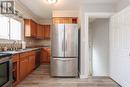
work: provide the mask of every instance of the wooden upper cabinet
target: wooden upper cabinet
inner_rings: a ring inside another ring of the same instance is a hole
[[[25,37],[36,37],[37,33],[37,23],[30,19],[24,19],[25,33]]]
[[[50,25],[44,25],[44,39],[50,39],[50,33],[51,29],[50,31]]]
[[[43,25],[37,24],[37,39],[44,39],[44,29]]]
[[[50,39],[50,25],[42,25],[38,24],[37,27],[37,39],[43,39],[47,40]]]
[[[37,33],[37,23],[32,20],[31,21],[32,25],[31,23],[32,35],[32,37],[36,37]]]
[[[54,17],[53,20],[53,24],[77,24],[78,22],[78,21],[76,17]]]
[[[25,31],[25,37],[31,37],[39,39],[50,39],[50,27],[51,29],[50,25],[42,25],[38,24],[32,20],[30,19],[24,19]]]

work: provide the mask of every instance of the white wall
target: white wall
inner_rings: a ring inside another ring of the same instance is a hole
[[[92,56],[92,60],[93,72],[93,76],[108,76],[109,70],[109,50],[108,52],[109,46],[109,19],[95,19],[91,24],[92,28],[91,26],[92,32],[92,40],[93,38],[92,43],[93,43],[92,47],[93,49]]]
[[[80,35],[80,78],[88,78],[89,72],[89,51],[88,48],[89,50],[88,43],[88,28],[87,30],[88,24],[88,17],[86,17],[84,12],[83,12],[81,8],[80,13],[80,22],[81,26]]]
[[[22,14],[24,18],[31,19],[32,19],[36,22],[38,23],[38,21],[39,21],[37,16],[35,15],[25,6],[18,0],[15,0],[15,9],[16,9]]]
[[[111,4],[103,3],[102,4],[98,3],[91,3],[93,4],[90,3],[88,4],[82,5],[81,8],[84,12],[115,12],[115,4]]]
[[[48,24],[52,25],[52,19],[43,19],[45,20],[41,19],[43,20],[39,20],[39,24],[44,24],[47,25],[45,24],[49,25]]]
[[[51,16],[56,17],[78,17],[79,16],[79,12],[75,10],[54,10],[53,13],[53,15]]]

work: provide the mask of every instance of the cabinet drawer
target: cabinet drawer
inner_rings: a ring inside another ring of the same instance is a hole
[[[19,54],[16,54],[12,56],[12,61],[15,62],[19,61]]]
[[[51,70],[52,73],[50,74],[53,76],[77,76],[78,74],[78,58],[53,58],[51,62],[52,63],[51,66],[52,67]]]
[[[28,56],[28,52],[25,52],[20,54],[20,58],[23,57],[24,57]]]
[[[35,55],[35,51],[31,51],[27,53],[29,54],[27,55]]]

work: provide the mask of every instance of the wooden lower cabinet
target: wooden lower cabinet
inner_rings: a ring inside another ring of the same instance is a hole
[[[50,48],[42,48],[41,51],[41,63],[50,63]]]
[[[21,60],[20,61],[20,80],[22,80],[26,77],[29,72],[28,69],[28,58],[24,57],[20,59],[23,59]]]
[[[33,55],[29,55],[29,64],[28,62],[29,66],[28,64],[29,73],[32,72],[35,67],[35,54],[31,54]]]
[[[28,51],[30,52],[19,53],[21,54],[16,54],[12,56],[13,67],[12,71],[13,77],[13,87],[14,87],[28,75],[34,70],[35,66],[35,51]]]
[[[35,67],[35,54],[32,50],[31,52],[28,52],[20,54],[20,80],[23,80],[26,76],[32,72]]]

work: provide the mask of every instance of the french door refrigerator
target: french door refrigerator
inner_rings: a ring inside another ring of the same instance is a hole
[[[78,75],[78,25],[76,24],[55,24],[54,26],[53,24],[52,35],[52,42],[51,40],[52,49],[51,66],[51,76],[64,77],[77,77]]]

